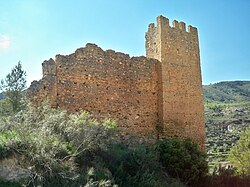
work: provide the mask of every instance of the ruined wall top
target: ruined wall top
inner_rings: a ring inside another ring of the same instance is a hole
[[[120,66],[123,65],[134,67],[138,67],[144,64],[143,66],[151,66],[159,62],[155,59],[147,58],[144,56],[138,56],[134,57],[124,53],[118,52],[115,51],[110,49],[106,50],[103,50],[102,48],[95,44],[91,43],[87,43],[85,47],[83,47],[76,49],[74,53],[67,55],[61,55],[59,54],[55,56],[55,60],[54,61],[51,57],[49,60],[45,60],[42,64],[43,72],[43,77],[50,75],[55,75],[58,70],[58,68],[62,68],[68,66],[77,66],[83,63],[86,64],[93,65],[95,61],[96,62],[100,64],[110,64],[115,63],[113,62],[119,63]],[[139,73],[140,72],[140,68],[135,72]],[[115,64],[112,65],[116,66]]]

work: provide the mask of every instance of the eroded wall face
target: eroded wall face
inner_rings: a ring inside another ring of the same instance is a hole
[[[141,57],[135,57],[131,58],[127,55],[121,53],[117,53],[111,50],[105,51],[93,44],[87,44],[86,48],[81,48],[71,55],[65,56],[57,55],[55,60],[56,70],[56,99],[57,107],[65,109],[69,111],[76,112],[83,110],[89,111],[97,116],[106,116],[117,120],[119,127],[124,134],[132,134],[145,135],[151,133],[155,133],[155,127],[158,122],[157,99],[158,88],[157,81],[158,77],[157,68],[158,61]],[[48,67],[44,65],[44,68],[49,68]],[[47,78],[45,76],[42,80]]]
[[[153,43],[155,48],[154,50],[147,50],[149,52],[148,56],[153,57],[155,54],[155,58],[161,61],[161,71],[162,73],[161,78],[163,95],[162,96],[162,116],[161,137],[167,137],[177,136],[179,137],[190,138],[204,147],[205,130],[204,127],[204,113],[201,74],[198,36],[196,28],[189,27],[189,31],[186,31],[185,23],[174,21],[173,27],[169,26],[168,19],[163,17],[158,17],[157,27],[153,28],[149,27],[149,31],[147,32],[148,38],[158,38],[158,39],[153,39],[154,43],[151,41],[146,41],[146,45]],[[159,41],[159,34],[161,39]]]
[[[202,145],[204,141],[204,116],[202,88],[200,71],[198,41],[196,36],[173,28],[170,28],[167,32],[162,34],[162,48],[163,52],[162,57],[162,71],[163,93],[163,110],[164,132],[168,135],[176,135],[186,137],[191,137]],[[172,128],[171,122],[175,124]]]

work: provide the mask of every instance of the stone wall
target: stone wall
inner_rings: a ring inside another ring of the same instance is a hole
[[[110,50],[104,51],[95,44],[87,44],[86,47],[78,49],[73,54],[65,56],[57,55],[54,62],[52,59],[43,63],[43,78],[38,82],[33,82],[27,93],[33,103],[39,102],[47,98],[53,106],[59,107],[74,112],[78,112],[81,110],[85,110],[89,111],[97,116],[105,116],[116,119],[121,130],[126,134],[130,134],[135,133],[140,135],[144,135],[155,131],[155,126],[158,122],[158,78],[157,67],[160,63],[156,60],[143,57],[134,57],[130,58],[128,55]]]

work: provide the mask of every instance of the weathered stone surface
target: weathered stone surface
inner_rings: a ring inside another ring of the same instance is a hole
[[[186,24],[182,22],[174,21],[173,27],[169,27],[169,20],[161,15],[157,19],[157,26],[150,24],[146,35],[146,49],[147,57],[130,57],[129,55],[109,50],[105,51],[94,44],[88,44],[83,48],[79,48],[72,54],[64,56],[62,55],[56,55],[55,61],[51,59],[43,63],[43,78],[38,82],[33,82],[27,92],[27,97],[34,103],[39,103],[47,97],[52,106],[63,108],[70,111],[75,112],[82,110],[87,110],[97,115],[110,117],[116,119],[119,127],[124,134],[132,134],[145,135],[152,132],[156,133],[160,138],[168,136],[172,136],[189,137],[203,146],[205,134],[204,126],[202,86],[201,82],[200,61],[198,37],[198,33],[196,28],[188,26],[188,33],[186,30]]]
[[[28,97],[32,102],[39,103],[47,97],[53,106],[63,108],[70,111],[75,112],[82,110],[87,110],[97,115],[115,118],[118,122],[120,127],[125,134],[135,133],[144,135],[150,132],[155,132],[155,126],[158,122],[157,107],[158,80],[157,65],[159,65],[159,61],[152,59],[148,59],[145,57],[134,57],[130,58],[127,54],[120,53],[110,50],[104,51],[95,44],[87,44],[86,47],[78,49],[72,54],[67,56],[57,55],[54,64],[52,60],[43,62],[43,78],[38,82],[33,82],[28,90]]]
[[[189,137],[200,144],[203,148],[205,139],[203,99],[199,48],[198,33],[196,28],[188,25],[188,31],[186,31],[186,24],[183,22],[173,21],[173,28],[169,24],[169,20],[162,16],[157,17],[157,27],[150,23],[146,36],[146,51],[147,57],[158,59],[161,63],[160,81],[159,79],[161,94],[159,99],[160,107],[159,106],[160,132],[160,136],[164,137],[169,136]]]
[[[17,158],[13,157],[9,158],[8,158],[1,160],[0,161],[0,178],[7,181],[16,181],[28,179],[30,177],[31,173],[30,171],[21,167],[18,163],[18,162]]]

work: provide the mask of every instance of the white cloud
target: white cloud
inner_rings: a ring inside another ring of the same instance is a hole
[[[5,35],[1,35],[0,38],[0,49],[8,49],[10,46],[11,41],[9,36]]]

